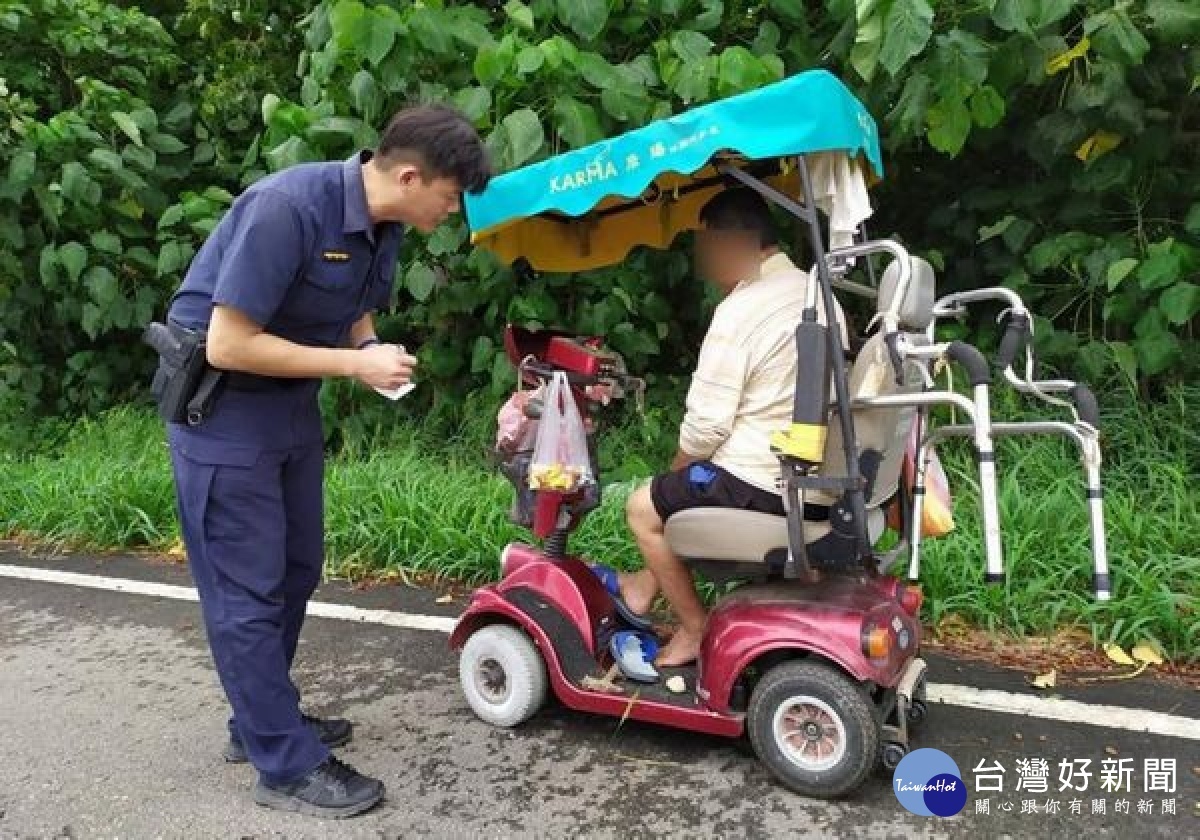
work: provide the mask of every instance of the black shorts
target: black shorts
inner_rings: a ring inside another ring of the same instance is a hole
[[[700,461],[687,468],[655,476],[650,485],[651,501],[663,522],[683,510],[702,507],[721,507],[748,510],[782,516],[786,514],[782,497],[743,481],[725,470],[706,461]],[[809,520],[823,520],[828,518],[828,510],[822,506],[805,505],[805,518]]]

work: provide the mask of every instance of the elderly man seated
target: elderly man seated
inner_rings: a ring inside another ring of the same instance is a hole
[[[655,661],[662,668],[694,662],[699,652],[707,615],[688,569],[671,550],[664,536],[664,524],[673,514],[695,507],[731,507],[781,515],[785,512],[780,489],[780,463],[769,447],[771,433],[788,428],[792,416],[797,360],[795,330],[801,319],[809,277],[780,248],[768,204],[754,191],[740,186],[719,193],[704,206],[695,240],[696,270],[723,293],[704,340],[687,398],[678,451],[670,469],[633,493],[628,504],[628,521],[646,563],[645,570],[617,578],[621,596],[629,610],[638,615],[647,613],[661,590],[679,621],[678,629]],[[804,515],[811,519],[826,518],[828,511],[809,504]],[[844,336],[844,320],[838,310],[836,317]],[[823,306],[818,315],[825,322]]]

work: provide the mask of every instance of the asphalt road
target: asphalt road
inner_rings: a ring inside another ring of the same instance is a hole
[[[799,798],[776,786],[742,743],[582,715],[552,706],[517,731],[495,731],[473,717],[458,692],[456,663],[443,634],[315,618],[307,623],[295,672],[310,711],[344,713],[357,723],[356,741],[341,753],[349,762],[386,780],[389,796],[381,808],[353,821],[328,822],[267,811],[249,801],[253,770],[220,761],[226,711],[193,603],[0,577],[0,838],[287,838],[762,837],[892,838],[897,837],[1200,837],[1200,741],[936,705],[917,745],[940,748],[957,761],[972,794],[962,815],[946,820],[916,817],[901,808],[882,774],[852,801],[833,804]],[[1134,759],[1133,795],[1101,793],[1094,775],[1080,815],[1070,814],[1070,794],[1056,794],[1059,760],[1091,758],[1093,771],[1112,754]],[[325,586],[318,599],[415,612],[453,614],[455,607],[435,604],[435,593],[396,586],[360,593],[343,586]],[[0,563],[24,563],[187,584],[186,571],[135,559],[108,561],[30,558],[0,551]],[[1096,702],[1131,704],[1200,719],[1196,693],[1139,679],[1136,686],[1105,687]],[[1017,676],[945,660],[934,661],[932,680],[1021,690]],[[1015,792],[1017,758],[1048,758],[1051,768],[1050,794]],[[1145,758],[1177,759],[1177,791],[1145,795],[1141,769]],[[976,793],[971,771],[982,758],[1008,767],[1005,793]],[[975,814],[975,799],[988,797],[991,814]],[[1161,814],[1161,799],[1175,798],[1176,815]],[[1106,815],[1092,815],[1092,798],[1106,799]],[[1059,814],[1043,813],[1047,798],[1059,800]],[[1039,813],[1022,813],[1025,798],[1038,801]],[[1152,799],[1151,815],[1137,813],[1140,799]],[[1131,813],[1115,813],[1119,799],[1128,799]]]

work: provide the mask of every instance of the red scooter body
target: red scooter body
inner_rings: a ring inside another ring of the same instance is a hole
[[[544,659],[555,695],[569,708],[731,737],[743,734],[746,696],[736,689],[750,667],[771,657],[818,657],[834,664],[858,680],[886,688],[894,687],[920,644],[920,624],[896,599],[895,579],[835,577],[812,585],[781,583],[744,586],[719,602],[710,615],[698,667],[669,670],[684,676],[689,690],[676,695],[661,686],[626,683],[621,694],[584,688],[583,677],[601,678],[611,664],[606,640],[620,625],[610,594],[584,562],[577,558],[553,559],[532,546],[513,544],[504,550],[502,581],[477,590],[450,639],[456,650],[480,627],[499,621],[518,625],[534,639]],[[891,645],[891,657],[873,661],[863,651],[864,632],[871,627],[884,627],[905,642]]]

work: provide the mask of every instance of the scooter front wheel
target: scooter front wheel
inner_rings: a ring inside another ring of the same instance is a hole
[[[823,663],[801,661],[782,664],[768,671],[755,687],[748,710],[748,732],[756,753],[771,772],[788,788],[798,793],[816,798],[831,799],[852,793],[860,787],[874,768],[879,756],[880,729],[872,702],[859,684],[836,668]]]
[[[532,717],[544,704],[548,689],[548,680],[545,665],[536,647],[527,634],[517,627],[505,624],[493,624],[481,628],[469,637],[462,650],[459,665],[461,687],[469,705],[479,718],[492,725],[507,728],[516,726]]]

